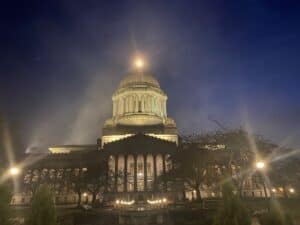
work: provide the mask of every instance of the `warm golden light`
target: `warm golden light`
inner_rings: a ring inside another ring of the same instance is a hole
[[[289,191],[290,193],[294,193],[296,191],[292,188],[290,188]]]
[[[134,63],[136,68],[140,69],[144,67],[144,62],[141,58],[137,58]]]
[[[283,192],[283,188],[281,187],[279,188],[280,192]]]
[[[83,193],[83,196],[86,197],[87,195],[87,193]]]
[[[274,187],[272,190],[273,193],[276,193],[276,189]]]
[[[167,203],[167,199],[166,198],[162,198],[162,199],[151,200],[147,200],[148,203],[152,205],[155,205]]]
[[[256,168],[262,170],[260,169],[264,169],[265,165],[266,164],[262,161],[258,161],[256,164]]]
[[[9,173],[13,176],[18,175],[20,173],[20,169],[16,167],[13,167],[9,169]]]

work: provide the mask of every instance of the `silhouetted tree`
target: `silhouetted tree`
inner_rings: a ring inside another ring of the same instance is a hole
[[[231,182],[231,178],[225,179],[230,181],[225,182],[222,187],[222,199],[218,210],[215,218],[214,225],[250,225],[251,223],[251,218],[249,213],[245,206],[242,203],[239,198],[239,197],[234,194],[234,187]]]
[[[34,194],[33,197],[32,201],[31,208],[27,222],[28,225],[56,225],[56,213],[55,209],[54,198],[52,193],[49,188],[45,185],[41,185]]]
[[[173,163],[174,165],[173,170],[170,171],[166,176],[174,181],[178,179],[182,180],[182,181],[187,189],[192,190],[196,190],[197,195],[196,196],[197,200],[201,200],[201,196],[200,187],[203,183],[205,180],[206,162],[204,154],[203,154],[201,158],[198,151],[194,149],[190,149],[187,151],[185,150],[177,152],[178,153],[173,156]]]
[[[76,169],[72,172],[70,180],[74,191],[76,192],[78,196],[77,203],[77,207],[79,207],[81,203],[82,199],[82,193],[87,190],[86,175],[86,171],[78,168],[79,169]]]
[[[11,199],[11,195],[9,191],[8,187],[4,186],[5,185],[0,185],[0,224],[3,225],[8,225],[12,224],[10,222],[11,211],[9,205]]]
[[[273,199],[270,203],[270,209],[268,213],[262,215],[259,219],[261,225],[293,225],[294,223],[291,216],[287,213],[286,214],[285,209],[280,207],[279,203],[274,200]]]
[[[105,188],[106,178],[106,173],[105,168],[106,170],[106,165],[103,161],[103,163],[99,163],[95,165],[93,165],[89,167],[86,175],[87,185],[87,189],[92,195],[92,204],[95,205],[96,201],[96,196],[100,194],[103,194]]]
[[[253,169],[254,162],[257,156],[264,158],[271,156],[279,147],[276,145],[266,140],[261,136],[250,133],[242,129],[235,129],[231,130],[220,131],[198,135],[196,134],[184,137],[182,141],[183,143],[183,147],[187,150],[186,153],[191,152],[189,149],[197,149],[199,150],[204,149],[216,152],[215,157],[219,157],[220,153],[223,152],[227,154],[222,162],[220,161],[225,167],[227,169],[226,173],[231,175],[233,184],[234,184],[240,196],[242,196],[243,190],[245,184],[245,180],[251,177]],[[215,177],[207,176],[207,179],[213,178],[215,181]],[[234,166],[235,167],[235,171],[231,168]],[[262,180],[261,184],[265,184]],[[202,157],[203,153],[199,156]]]

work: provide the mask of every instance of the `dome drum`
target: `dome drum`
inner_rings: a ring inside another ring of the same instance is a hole
[[[156,115],[144,114],[133,114],[129,115],[124,115],[119,118],[118,119],[118,124],[125,125],[137,126],[146,125],[151,125],[162,124],[163,122],[162,118]]]

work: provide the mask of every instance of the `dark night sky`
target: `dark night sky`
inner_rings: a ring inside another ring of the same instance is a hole
[[[219,129],[209,118],[216,119],[231,128],[248,125],[254,131],[279,144],[294,147],[300,147],[300,60],[300,1],[276,0],[250,0],[224,1],[220,0],[190,1],[93,1],[83,0],[53,1],[22,1],[1,5],[0,68],[0,113],[17,125],[20,135],[27,146],[55,144],[73,144],[95,143],[96,138],[100,136],[103,120],[111,115],[111,96],[119,81],[129,69],[132,58],[137,51],[144,55],[169,97],[167,113],[176,120],[180,133],[187,133]]]

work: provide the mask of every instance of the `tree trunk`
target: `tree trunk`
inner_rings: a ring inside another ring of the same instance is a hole
[[[81,203],[81,191],[78,191],[77,194],[78,194],[77,207],[80,207]]]
[[[243,196],[243,191],[244,183],[244,179],[242,179],[238,187],[239,195],[240,198],[244,197]]]
[[[200,200],[201,202],[202,199],[200,190],[199,185],[196,189],[196,191],[197,197],[196,195],[197,200]]]
[[[95,205],[96,199],[96,194],[97,196],[96,192],[93,192],[92,195],[92,205]]]
[[[265,198],[268,198],[266,186],[264,181],[261,182],[263,182],[263,186]]]

